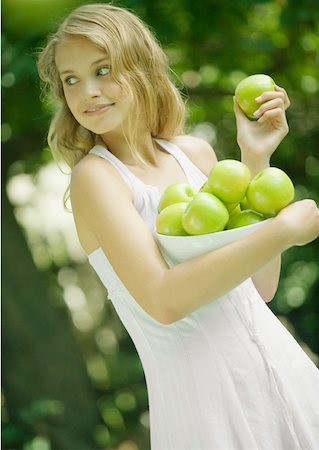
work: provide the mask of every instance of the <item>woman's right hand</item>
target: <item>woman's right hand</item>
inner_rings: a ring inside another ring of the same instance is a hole
[[[287,234],[286,235],[289,241],[289,246],[293,246],[295,245],[300,246],[308,244],[317,238],[319,234],[319,210],[315,202],[310,199],[300,200],[289,205],[278,214],[274,220],[280,221],[285,228]]]

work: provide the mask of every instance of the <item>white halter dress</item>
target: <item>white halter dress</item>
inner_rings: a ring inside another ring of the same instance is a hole
[[[153,450],[319,450],[319,378],[317,369],[295,340],[260,297],[250,278],[224,296],[197,310],[188,316],[170,325],[161,324],[146,313],[128,291],[116,274],[102,249],[98,248],[88,256],[90,263],[107,289],[109,297],[135,345],[144,369],[149,399],[151,446]],[[95,146],[91,152],[109,161],[120,173],[133,191],[135,208],[154,233],[159,193],[156,187],[144,184],[119,160],[103,146]],[[202,185],[206,178],[178,147],[164,140],[157,140],[158,144],[166,151],[175,157],[183,169],[190,184],[198,188]]]

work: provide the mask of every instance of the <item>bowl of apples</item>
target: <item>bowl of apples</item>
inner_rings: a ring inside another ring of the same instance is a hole
[[[252,178],[248,167],[240,161],[230,159],[226,159],[215,164],[210,172],[206,182],[198,191],[188,183],[176,183],[168,186],[162,195],[159,203],[156,224],[156,236],[161,251],[168,264],[172,266],[232,243],[247,236],[266,224],[294,199],[294,186],[288,175],[279,168],[271,167],[265,169]]]

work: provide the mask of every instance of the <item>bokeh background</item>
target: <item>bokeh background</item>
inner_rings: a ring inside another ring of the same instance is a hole
[[[72,8],[85,2],[78,0],[3,0],[2,5],[3,32],[2,37],[2,95],[3,100],[2,129],[3,280],[2,321],[3,364],[2,403],[2,448],[30,450],[71,449],[113,449],[126,450],[149,449],[149,429],[147,396],[143,372],[133,344],[119,321],[105,290],[90,267],[78,243],[71,214],[63,209],[62,196],[69,180],[67,167],[57,168],[46,145],[46,133],[50,118],[50,106],[40,101],[40,85],[35,66],[35,54],[45,41],[45,37]],[[297,199],[309,197],[319,201],[319,4],[317,0],[274,0],[270,1],[234,0],[125,0],[113,4],[131,8],[152,27],[167,53],[178,84],[188,98],[189,112],[188,131],[209,141],[214,147],[219,158],[239,158],[232,101],[235,86],[246,74],[267,73],[289,92],[292,104],[288,112],[290,132],[273,157],[272,164],[285,170],[295,182]],[[293,248],[284,254],[281,281],[275,298],[269,305],[317,365],[319,350],[319,259],[318,241],[303,247]]]

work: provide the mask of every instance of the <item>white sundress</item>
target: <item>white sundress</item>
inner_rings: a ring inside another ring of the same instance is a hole
[[[144,311],[118,278],[102,249],[98,248],[88,256],[89,261],[108,291],[109,296],[123,324],[133,340],[144,369],[148,393],[150,418],[151,450],[314,450],[319,449],[319,377],[317,368],[295,340],[260,297],[251,279],[245,281],[227,294],[170,325],[161,324]],[[133,190],[135,207],[154,233],[159,193],[156,187],[144,184],[118,159],[104,147],[97,145],[90,151],[113,164]],[[166,151],[174,156],[184,171],[189,183],[198,189],[207,178],[176,145],[158,138],[157,143]]]

